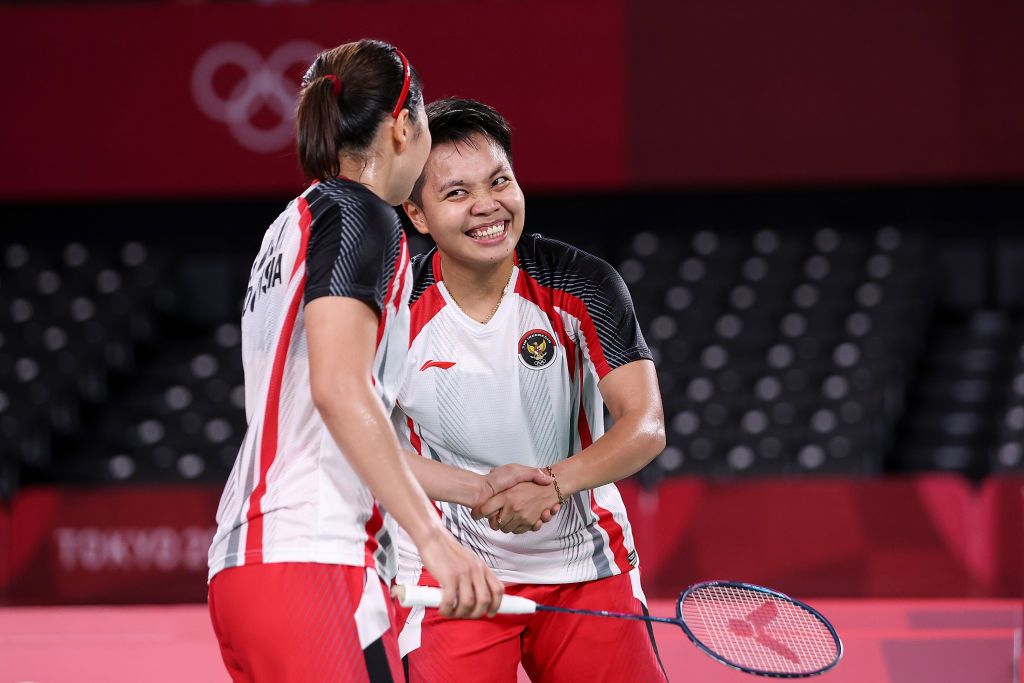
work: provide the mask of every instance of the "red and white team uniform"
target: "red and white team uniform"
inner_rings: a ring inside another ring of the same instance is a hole
[[[616,367],[651,357],[636,320],[629,294],[617,272],[603,261],[563,243],[525,234],[516,246],[515,263],[503,300],[486,325],[472,320],[458,306],[445,287],[438,251],[413,260],[414,285],[405,379],[393,421],[408,446],[425,457],[482,474],[508,462],[547,467],[580,452],[603,434],[603,402],[597,383]],[[539,615],[472,621],[447,621],[422,610],[413,610],[399,640],[404,653],[409,652],[410,681],[500,680],[508,669],[513,677],[521,656],[527,670],[543,661],[544,671],[529,671],[534,680],[655,680],[662,675],[650,635],[640,622],[592,624],[578,618],[554,620]],[[555,518],[537,531],[518,535],[492,531],[485,520],[474,521],[468,509],[449,503],[436,504],[446,526],[463,545],[477,553],[508,586],[508,593],[539,597],[553,604],[641,612],[646,602],[639,584],[638,560],[626,511],[616,487],[610,484],[572,495]],[[409,539],[392,524],[399,552],[399,582],[431,584]],[[614,660],[626,667],[606,668]]]
[[[242,344],[248,429],[218,507],[216,532],[209,554],[211,610],[227,663],[241,651],[258,652],[260,643],[228,642],[258,620],[256,612],[269,612],[263,621],[284,626],[278,634],[264,629],[263,638],[293,638],[319,669],[306,669],[298,653],[288,677],[313,679],[364,680],[374,676],[371,659],[392,648],[388,595],[376,576],[377,565],[393,563],[393,552],[380,509],[329,433],[312,402],[303,305],[324,295],[358,298],[377,308],[380,318],[372,380],[386,411],[394,406],[409,334],[408,300],[411,290],[408,247],[394,210],[361,184],[341,178],[315,184],[289,205],[267,231],[252,271],[242,316]],[[346,668],[362,648],[368,662],[362,671]],[[254,591],[244,613],[231,613],[246,590]],[[331,631],[352,631],[352,638],[331,635]],[[309,609],[296,614],[298,604],[308,604]],[[275,680],[286,672],[267,672]]]

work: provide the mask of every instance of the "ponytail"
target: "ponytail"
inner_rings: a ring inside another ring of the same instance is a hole
[[[297,142],[300,163],[307,176],[314,179],[325,180],[339,175],[339,152],[356,155],[366,152],[373,143],[378,127],[386,117],[397,117],[402,109],[409,109],[414,122],[418,104],[422,103],[422,87],[417,73],[398,49],[382,41],[363,40],[345,44],[320,54],[306,72],[296,114]]]
[[[322,180],[339,175],[338,151],[340,147],[341,113],[339,97],[341,93],[340,81],[334,74],[317,78],[307,85],[299,102],[296,117],[299,159],[303,169],[309,177]]]

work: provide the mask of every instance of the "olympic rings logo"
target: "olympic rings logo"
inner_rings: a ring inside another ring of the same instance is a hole
[[[290,82],[287,73],[298,65],[304,70],[322,48],[310,41],[296,40],[281,45],[266,60],[251,46],[238,42],[226,42],[211,47],[198,59],[192,74],[192,94],[199,108],[212,119],[226,124],[234,138],[246,149],[259,153],[275,152],[289,145],[294,138],[294,123],[298,84]],[[214,84],[220,72],[227,68],[240,69],[244,75],[231,87],[226,96],[219,95]],[[277,118],[277,123],[269,127],[258,126],[254,118],[263,110],[268,110]]]

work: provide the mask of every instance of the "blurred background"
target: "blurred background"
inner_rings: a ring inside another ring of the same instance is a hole
[[[500,109],[513,124],[515,168],[529,200],[527,230],[569,241],[610,261],[626,280],[657,363],[668,426],[667,450],[621,489],[629,507],[649,597],[670,600],[687,584],[709,578],[744,579],[827,602],[857,644],[847,657],[861,680],[959,680],[955,662],[970,661],[970,680],[1019,680],[1024,570],[1024,134],[1024,5],[1014,0],[717,2],[384,0],[356,2],[8,2],[0,2],[0,56],[6,93],[0,114],[0,606],[204,603],[207,553],[219,493],[245,429],[238,321],[249,269],[266,226],[305,185],[293,149],[293,107],[300,75],[318,50],[365,36],[399,44],[422,75],[428,100],[451,95],[477,98]],[[25,620],[57,613],[0,608],[0,650],[27,627]]]

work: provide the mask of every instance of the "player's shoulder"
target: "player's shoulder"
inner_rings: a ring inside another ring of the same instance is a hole
[[[357,182],[342,178],[333,178],[316,184],[309,189],[307,196],[311,208],[319,208],[321,213],[331,213],[347,225],[357,226],[384,225],[400,229],[400,222],[394,209],[369,189]]]
[[[523,234],[517,246],[517,255],[519,268],[538,281],[580,280],[599,283],[617,274],[614,268],[602,258],[562,241],[537,234]]]
[[[436,276],[434,272],[434,262],[438,252],[436,246],[425,253],[416,255],[411,258],[411,273],[413,281],[413,288],[409,303],[411,305],[417,301],[422,295],[436,283]]]

